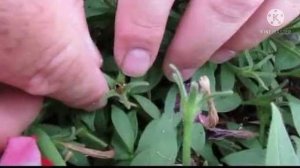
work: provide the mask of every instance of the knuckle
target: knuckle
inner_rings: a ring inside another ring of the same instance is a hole
[[[45,49],[41,51],[41,55],[43,55],[43,57],[34,63],[34,69],[31,74],[31,76],[23,88],[27,92],[34,95],[48,95],[54,92],[60,88],[65,81],[64,77],[68,74],[72,66],[75,59],[72,54],[68,53],[70,46],[68,42],[64,44],[54,45]]]
[[[132,20],[132,22],[135,26],[146,29],[151,30],[163,29],[165,24],[165,23],[164,19],[160,19],[163,17],[158,14],[145,14],[145,16],[144,17],[140,17],[134,16]]]
[[[162,19],[158,19],[152,15],[149,15],[149,17],[137,17],[135,16],[131,18],[129,22],[121,21],[122,22],[119,26],[117,23],[118,29],[117,34],[118,38],[124,39],[125,40],[127,39],[132,41],[135,40],[139,40],[148,41],[150,42],[162,38],[164,32],[165,24],[163,20]]]
[[[252,0],[248,1],[242,0],[207,0],[208,4],[211,10],[213,10],[216,15],[219,19],[224,21],[227,22],[237,22],[247,15],[252,11],[256,9],[263,1],[264,0]]]
[[[38,74],[40,75],[35,75],[32,77],[30,79],[26,84],[24,88],[22,89],[26,92],[33,95],[47,95],[48,91],[48,90],[47,86],[48,87],[46,78],[42,75]]]
[[[129,22],[130,22],[136,26],[139,27],[152,30],[153,29],[163,29],[166,23],[169,10],[169,1],[152,0],[151,2],[149,1],[142,3],[141,1],[137,2],[137,5],[133,5],[137,8],[132,13],[128,15]],[[145,6],[145,3],[148,3],[148,7]],[[150,9],[155,9],[155,11],[154,11]]]
[[[154,36],[158,36],[162,34],[163,32],[164,27],[161,25],[157,24],[153,24],[146,21],[142,19],[133,19],[135,20],[131,22],[131,25],[128,24],[128,26],[123,26],[121,27],[119,33],[118,31],[119,36],[123,37],[132,36],[150,36],[148,35]]]
[[[118,29],[120,30],[116,33],[117,41],[118,42],[122,42],[123,45],[130,45],[136,44],[134,45],[147,48],[151,48],[154,47],[158,44],[159,44],[163,36],[163,29],[159,30],[152,28],[146,27],[148,28],[143,27],[139,27],[139,28],[130,29],[126,28]],[[118,44],[115,45],[118,46]]]

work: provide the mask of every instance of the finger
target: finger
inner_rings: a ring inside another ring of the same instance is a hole
[[[36,0],[32,0],[30,4],[22,1],[0,1],[0,5],[4,10],[0,14],[0,18],[5,24],[0,29],[9,33],[0,33],[0,71],[0,81],[7,84],[20,88],[33,95],[39,95],[48,96],[59,100],[72,107],[92,110],[104,106],[106,102],[104,95],[109,90],[103,74],[100,69],[102,61],[99,52],[93,43],[89,34],[84,14],[83,1],[79,0],[67,0],[63,1],[57,0],[48,0],[42,1]]]
[[[37,97],[29,95],[21,91],[11,87],[0,85],[0,120],[1,118],[0,127],[0,151],[2,151],[9,137],[18,136],[31,124],[38,114],[42,107],[42,103],[43,99],[42,97]]]
[[[29,93],[35,95],[46,95],[55,99],[60,100],[66,104],[72,107],[84,109],[90,111],[103,107],[106,103],[106,99],[105,95],[108,91],[108,87],[106,81],[102,72],[99,67],[99,65],[90,55],[96,54],[87,49],[85,45],[83,45],[78,39],[78,43],[74,42],[67,47],[59,54],[54,56],[57,59],[50,62],[45,69],[43,69],[33,76],[25,89]]]
[[[253,0],[249,1],[239,0],[192,0],[188,6],[186,11],[177,29],[176,34],[167,52],[166,58],[164,62],[164,71],[166,75],[170,77],[170,71],[169,64],[175,64],[179,69],[185,79],[190,78],[197,68],[204,64],[215,51],[232,36],[255,11],[264,0]]]
[[[159,48],[164,32],[168,16],[174,0],[150,0],[152,1],[144,0],[122,0],[118,2],[116,20],[115,43],[114,48],[115,58],[117,63],[122,70],[126,75],[133,76],[135,77],[144,75],[153,63],[157,55]]]
[[[286,1],[276,0],[269,0],[264,2],[261,6],[254,14],[231,39],[227,42],[211,57],[211,61],[215,63],[221,63],[230,59],[236,55],[239,52],[246,49],[249,49],[257,45],[263,40],[268,37],[273,33],[270,32],[275,32],[285,26],[294,19],[300,14],[300,2],[297,0],[290,0]],[[269,16],[269,21],[267,20]]]

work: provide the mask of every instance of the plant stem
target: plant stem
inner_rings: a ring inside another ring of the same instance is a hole
[[[192,122],[188,121],[184,121],[184,125],[183,140],[183,156],[182,154],[183,160],[182,158],[183,162],[183,166],[189,166],[191,162],[191,142],[192,126]]]
[[[184,115],[183,122],[184,131],[183,134],[183,152],[182,154],[183,166],[189,166],[191,162],[191,150],[192,132],[192,127],[194,119],[196,108],[195,108],[190,104],[186,102],[187,103],[182,103],[183,115]]]
[[[77,130],[77,134],[79,137],[86,138],[92,141],[93,142],[95,142],[98,146],[99,144],[99,148],[105,148],[109,145],[108,144],[94,135],[89,132],[84,128],[80,128]]]

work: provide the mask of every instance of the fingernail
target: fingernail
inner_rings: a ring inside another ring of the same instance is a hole
[[[89,107],[85,108],[86,111],[90,111],[91,112],[102,108],[103,107],[107,104],[107,100],[106,96],[103,96],[99,101],[92,103]]]
[[[232,50],[222,49],[220,50],[213,54],[213,55],[210,59],[211,62],[218,64],[225,62],[229,60],[235,56],[236,54],[236,52]]]
[[[192,77],[194,73],[195,73],[197,69],[196,69],[190,68],[192,69],[185,69],[181,70],[181,74],[182,74],[184,80],[187,80]]]
[[[122,69],[124,74],[129,75],[127,76],[138,77],[144,75],[150,67],[150,61],[151,63],[150,54],[147,50],[137,48],[129,51],[123,60],[122,65]]]

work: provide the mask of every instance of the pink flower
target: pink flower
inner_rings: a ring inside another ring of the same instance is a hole
[[[0,166],[40,166],[42,165],[42,161],[41,154],[37,145],[36,140],[34,137],[24,137],[20,136],[22,137],[14,137],[9,139],[8,144],[0,160]]]

